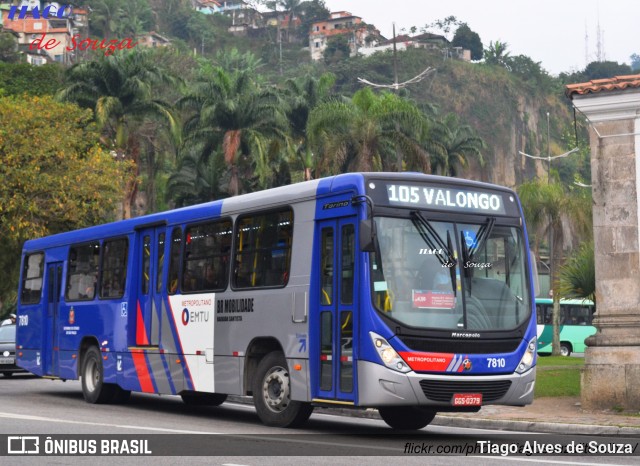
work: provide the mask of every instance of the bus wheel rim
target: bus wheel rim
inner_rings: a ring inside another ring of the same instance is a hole
[[[96,362],[92,360],[89,360],[85,370],[86,386],[89,392],[94,392],[99,381],[99,373]]]
[[[281,367],[275,367],[267,373],[263,381],[262,390],[266,406],[272,411],[276,413],[279,413],[283,411],[288,407],[290,400],[290,394],[289,379],[287,371]]]

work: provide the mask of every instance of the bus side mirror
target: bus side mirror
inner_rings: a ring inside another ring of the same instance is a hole
[[[360,220],[359,238],[360,248],[361,252],[375,252],[375,245],[376,237],[375,224],[372,219]]]

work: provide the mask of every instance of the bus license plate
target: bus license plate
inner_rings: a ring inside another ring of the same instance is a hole
[[[454,406],[482,406],[482,393],[464,393],[462,394],[454,394],[452,402]]]

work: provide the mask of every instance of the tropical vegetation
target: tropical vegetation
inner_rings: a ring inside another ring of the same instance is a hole
[[[289,22],[286,42],[273,27],[261,32],[256,39],[228,35],[229,20],[219,15],[202,15],[180,0],[157,1],[87,0],[79,4],[92,7],[91,34],[129,36],[154,28],[172,37],[172,49],[119,51],[112,56],[89,58],[66,70],[56,64],[38,67],[16,62],[18,55],[4,35],[0,40],[0,109],[1,114],[0,151],[4,165],[0,174],[32,169],[34,177],[42,177],[44,172],[35,170],[60,158],[55,171],[32,182],[50,181],[29,202],[15,197],[24,186],[9,181],[0,192],[0,232],[9,240],[2,242],[4,266],[12,280],[1,280],[0,301],[15,284],[20,245],[25,239],[81,226],[191,204],[351,170],[415,170],[449,176],[466,176],[499,182],[498,154],[506,152],[513,135],[506,129],[522,121],[517,146],[529,152],[573,146],[565,136],[572,127],[567,104],[561,94],[562,84],[571,79],[590,79],[611,72],[623,74],[624,69],[606,63],[590,65],[579,75],[550,76],[540,64],[523,55],[510,55],[507,42],[491,41],[485,50],[478,34],[453,16],[424,27],[423,31],[439,30],[453,38],[454,45],[468,47],[481,64],[443,59],[440,51],[413,49],[400,53],[351,58],[343,43],[334,43],[322,62],[309,63],[305,32],[313,21],[329,16],[323,1],[276,0],[268,5],[281,12],[299,14],[302,23]],[[568,201],[574,197],[567,189],[576,171],[586,180],[589,171],[574,158],[559,162],[551,183],[535,182],[520,189],[535,250],[540,253],[551,230],[559,257],[566,257],[574,247],[571,240],[588,225],[589,206],[574,210]],[[428,66],[438,70],[416,85],[386,90],[362,85],[357,76],[378,83],[409,80]],[[545,170],[526,160],[508,184],[516,184]],[[549,108],[556,114],[545,144],[539,120]],[[64,199],[64,211],[41,208],[44,199]],[[17,152],[28,141],[44,141],[37,150]],[[81,183],[76,180],[76,168],[85,175]],[[40,116],[29,120],[37,108]],[[523,94],[532,100],[523,104]]]
[[[56,102],[51,96],[0,97],[0,120],[3,124],[0,130],[0,235],[0,268],[5,272],[0,284],[0,302],[15,297],[21,245],[28,239],[95,224],[115,219],[115,207],[121,200],[121,189],[128,179],[128,163],[117,163],[112,155],[101,145],[92,112],[67,103]]]

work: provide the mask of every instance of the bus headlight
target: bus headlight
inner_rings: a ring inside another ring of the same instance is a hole
[[[411,370],[400,356],[391,346],[387,341],[387,340],[371,331],[370,333],[371,339],[378,354],[385,366],[393,370],[405,373]]]
[[[521,374],[527,371],[532,367],[535,360],[535,356],[537,343],[537,337],[534,337],[529,343],[525,352],[521,360],[516,369],[516,372]]]

